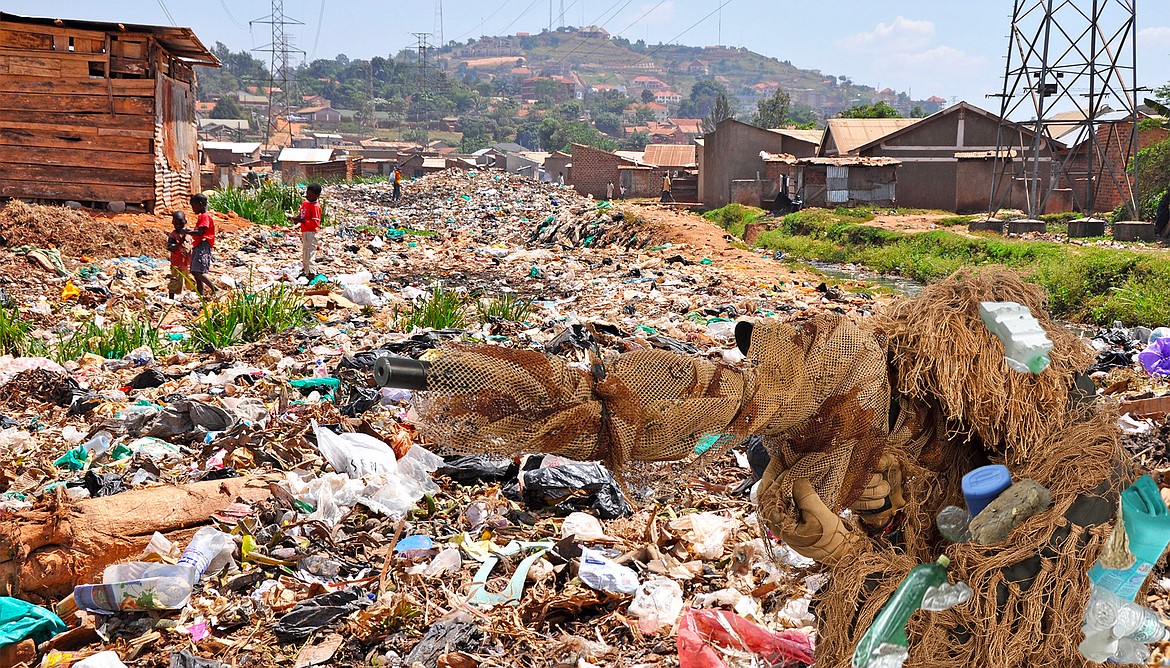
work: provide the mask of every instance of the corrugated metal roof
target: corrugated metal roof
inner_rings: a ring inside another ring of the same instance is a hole
[[[206,141],[199,144],[206,150],[217,150],[230,151],[235,154],[250,154],[260,150],[260,142],[224,142]]]
[[[324,148],[289,148],[287,147],[282,149],[276,161],[283,162],[310,163],[311,162],[326,162],[332,160],[334,153],[334,149]]]
[[[695,145],[648,144],[645,148],[644,162],[660,167],[690,167],[697,164]]]
[[[832,139],[837,151],[843,154],[852,152],[858,148],[915,123],[922,119],[905,118],[857,119],[835,118],[828,121],[828,134]]]
[[[776,128],[769,131],[819,146],[823,137],[823,130],[811,129],[813,130],[799,129]]]
[[[799,158],[790,154],[773,154],[761,151],[760,156],[765,162],[778,163],[793,165],[794,164],[828,166],[871,166],[875,167],[900,165],[902,161],[888,157],[848,156],[813,157]]]
[[[116,33],[149,33],[171,54],[192,64],[216,67],[222,65],[214,54],[203,45],[191,28],[82,20],[24,16],[0,12],[0,21],[45,26]]]

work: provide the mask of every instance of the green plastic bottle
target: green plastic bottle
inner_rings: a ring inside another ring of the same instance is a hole
[[[936,562],[917,566],[910,571],[878,614],[858,644],[852,660],[852,668],[890,668],[902,665],[908,653],[909,641],[906,634],[906,625],[915,611],[922,609],[924,600],[931,588],[943,588],[948,585],[946,571],[950,563],[948,557],[940,556]],[[952,597],[943,596],[942,606],[938,605],[939,601],[933,601],[929,609],[945,609],[964,602],[970,595],[970,589],[963,585],[959,585],[952,601],[945,600]]]

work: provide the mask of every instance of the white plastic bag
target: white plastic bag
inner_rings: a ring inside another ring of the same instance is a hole
[[[398,469],[397,460],[391,447],[382,441],[366,434],[354,433],[337,434],[326,428],[320,428],[314,419],[312,424],[316,435],[318,448],[336,472],[347,474],[352,478],[361,478],[368,475],[383,473],[396,473]]]
[[[699,558],[713,560],[721,557],[728,539],[732,525],[731,520],[713,513],[696,513],[683,516],[671,522],[669,526],[671,530],[682,533],[683,539],[689,544],[693,553]]]
[[[352,302],[361,306],[366,306],[377,307],[382,305],[382,300],[375,295],[371,287],[367,285],[352,284],[346,286],[342,294],[344,298]]]
[[[648,635],[673,626],[682,610],[684,604],[682,590],[679,584],[669,578],[657,577],[642,584],[638,589],[634,600],[628,610],[631,616],[638,620],[638,626],[643,633]]]
[[[582,548],[578,577],[588,586],[599,591],[616,594],[633,594],[638,590],[639,582],[637,574],[631,569],[612,561],[599,552],[588,548]]]
[[[73,668],[127,668],[118,655],[113,651],[104,651],[93,655],[73,664]]]

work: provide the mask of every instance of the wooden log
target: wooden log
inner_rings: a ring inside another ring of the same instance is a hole
[[[9,179],[25,181],[37,181],[49,184],[91,183],[124,186],[136,186],[154,183],[154,169],[150,167],[134,169],[127,169],[112,165],[105,167],[98,165],[87,167],[60,167],[24,164],[10,164],[0,163],[0,179]]]
[[[145,136],[152,136],[153,119],[148,115],[93,113],[89,114],[79,113],[52,113],[30,110],[0,110],[0,127],[12,127],[45,126],[66,130],[85,128],[132,130],[148,133]]]
[[[22,181],[10,179],[0,179],[0,197],[58,200],[68,200],[104,202],[117,201],[136,203],[153,200],[155,196],[152,179],[150,185],[134,186],[120,186],[101,183],[47,183],[36,181]]]
[[[270,497],[269,484],[274,479],[254,477],[194,483],[181,486],[160,486],[71,503],[64,495],[53,498],[45,506],[18,513],[0,520],[0,594],[42,603],[68,596],[76,584],[99,581],[105,566],[133,559],[139,555],[155,532],[166,534],[184,542],[199,527],[207,524],[213,514],[236,502],[253,503]]]
[[[83,151],[117,151],[135,153],[150,154],[152,141],[148,138],[114,136],[99,136],[95,130],[66,132],[61,131],[47,132],[10,128],[0,128],[0,153],[14,147],[26,147]]]
[[[154,110],[154,97],[130,97],[122,96],[111,98],[104,94],[98,95],[65,95],[34,93],[8,93],[0,96],[0,110],[18,111],[27,110],[36,110],[48,113],[69,113],[126,114],[141,115],[152,114]]]
[[[121,169],[143,171],[153,169],[153,159],[149,153],[141,153],[101,150],[90,150],[74,147],[68,149],[13,146],[4,146],[0,153],[0,164],[21,164],[72,167],[98,167],[110,169]]]
[[[41,77],[14,76],[0,79],[0,92],[56,93],[64,95],[82,95],[99,94],[104,95],[111,91],[116,96],[128,96],[153,97],[155,93],[155,81],[148,79],[80,79],[60,81],[47,81]]]

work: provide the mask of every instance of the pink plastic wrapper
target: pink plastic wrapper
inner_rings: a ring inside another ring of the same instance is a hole
[[[766,665],[774,668],[795,666],[813,663],[813,644],[809,636],[799,631],[789,630],[775,633],[751,622],[729,611],[687,609],[683,614],[677,637],[677,646],[680,668],[729,668],[715,647],[755,653]]]

